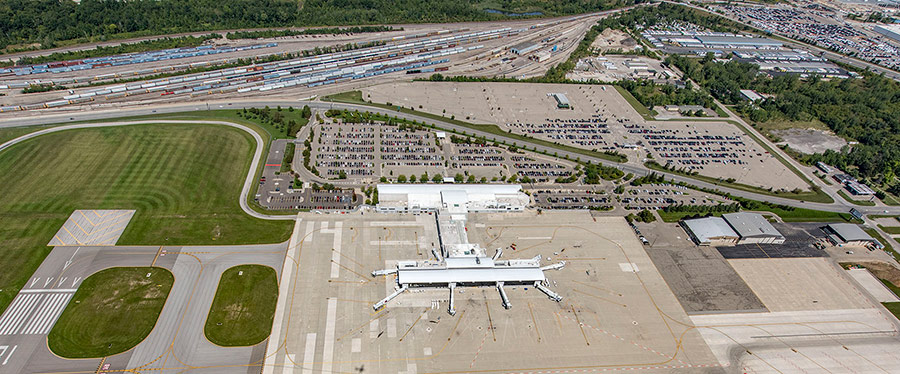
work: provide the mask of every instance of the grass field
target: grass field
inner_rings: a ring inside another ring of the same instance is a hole
[[[460,126],[516,140],[521,142],[514,145],[524,148],[529,143],[579,154],[594,157],[605,159],[610,161],[622,163],[627,161],[627,157],[620,154],[608,154],[555,143],[550,141],[528,137],[518,134],[504,131],[496,125],[490,124],[474,124],[429,113],[412,110],[411,109],[383,104],[366,102],[362,99],[362,95],[360,91],[349,91],[323,97],[322,101],[330,101],[364,105],[406,113],[413,114],[435,120],[454,124]]]
[[[618,86],[614,86],[616,90],[645,120],[650,121],[655,121],[655,114],[649,109],[638,101],[629,91],[622,87]]]
[[[900,235],[900,227],[892,226],[887,226],[879,225],[878,227],[884,231],[885,232],[892,235]]]
[[[116,267],[100,271],[85,279],[48,335],[48,345],[55,354],[69,358],[90,358],[103,357],[127,351],[142,341],[151,331],[155,325],[174,282],[174,275],[166,269],[154,267]]]
[[[17,137],[46,128],[51,126],[30,126],[26,127],[22,127],[0,128],[0,144],[2,144]]]
[[[136,213],[118,244],[242,244],[284,241],[289,237],[292,223],[285,221],[266,221],[250,217],[240,209],[238,199],[255,144],[249,134],[237,129],[211,125],[179,125],[165,124],[63,131],[30,139],[0,153],[0,219],[0,261],[5,269],[0,274],[0,311],[4,310],[51,249],[45,245],[75,209],[135,209]]]
[[[895,260],[900,261],[900,253],[897,252],[890,243],[885,240],[875,229],[871,228],[867,228],[863,227],[863,230],[867,233],[873,238],[880,242],[884,247],[884,251],[891,255]],[[897,295],[900,296],[900,294]]]
[[[269,336],[272,325],[278,292],[276,272],[270,267],[259,265],[241,265],[227,269],[222,275],[204,330],[208,339],[215,344],[223,346],[247,346],[259,343]]]

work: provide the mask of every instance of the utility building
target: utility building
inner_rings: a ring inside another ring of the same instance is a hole
[[[783,244],[785,241],[785,237],[761,215],[756,213],[742,212],[724,214],[722,217],[728,224],[739,236],[738,244],[754,243],[765,244]]]

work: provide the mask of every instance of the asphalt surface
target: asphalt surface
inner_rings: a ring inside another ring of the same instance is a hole
[[[175,282],[155,327],[148,337],[132,350],[102,359],[66,360],[55,355],[47,349],[46,332],[39,334],[26,334],[21,331],[0,336],[0,373],[94,372],[102,365],[113,371],[128,369],[147,370],[163,373],[172,373],[186,371],[205,373],[243,373],[259,371],[267,341],[248,347],[222,347],[214,345],[204,337],[204,325],[222,273],[230,267],[243,264],[258,264],[272,267],[277,272],[281,271],[287,243],[235,246],[203,246],[181,247],[151,246],[55,247],[17,297],[31,297],[47,295],[72,294],[85,278],[102,269],[123,266],[156,266],[171,270],[175,277]],[[29,314],[9,307],[0,321],[8,314],[22,314],[23,326],[36,319],[52,327],[58,316],[40,308],[43,304],[39,301],[33,303]],[[59,307],[59,313],[66,306],[63,302]]]

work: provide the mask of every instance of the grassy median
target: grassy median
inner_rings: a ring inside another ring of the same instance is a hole
[[[259,265],[241,265],[227,269],[222,275],[204,329],[207,338],[215,344],[223,346],[248,346],[258,344],[268,337],[271,330],[278,293],[276,271],[270,267]]]
[[[103,270],[92,275],[84,280],[50,332],[48,338],[48,345],[55,354],[68,358],[91,358],[104,357],[129,350],[142,341],[153,329],[174,282],[174,276],[166,269],[154,267],[117,267]]]
[[[5,270],[0,272],[0,311],[4,310],[50,251],[47,243],[75,209],[135,209],[136,213],[118,243],[125,244],[185,245],[214,244],[246,244],[280,242],[289,238],[292,226],[290,221],[269,221],[253,218],[242,211],[238,201],[256,144],[249,134],[237,129],[216,125],[164,124],[69,130],[44,135],[24,141],[0,153],[0,235],[0,260]]]

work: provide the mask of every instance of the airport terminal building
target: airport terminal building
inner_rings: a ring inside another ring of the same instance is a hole
[[[385,213],[418,213],[424,211],[437,211],[445,208],[450,214],[465,215],[465,212],[510,212],[523,211],[530,201],[529,196],[523,193],[521,185],[497,184],[378,184],[379,201],[375,211]]]

